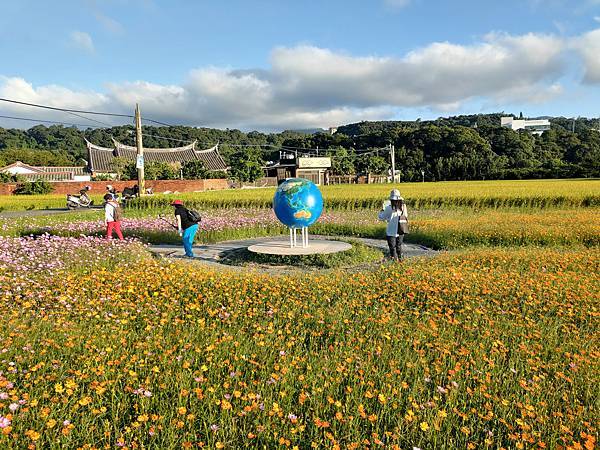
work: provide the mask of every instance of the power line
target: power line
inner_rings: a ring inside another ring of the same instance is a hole
[[[98,112],[82,110],[70,109],[54,107],[50,106],[31,103],[13,100],[4,98],[0,98],[0,101],[17,104],[46,109],[59,111],[66,112],[80,113],[98,115],[133,118],[135,116],[131,115],[112,113]]]
[[[189,141],[173,138],[166,137],[160,136],[144,133],[142,133],[143,136],[157,139],[161,139],[170,141],[174,141],[182,143],[189,144],[193,143],[195,141]]]
[[[84,116],[73,112],[66,112],[69,114],[78,117],[83,118],[83,119],[98,123],[104,126],[106,126],[110,128],[113,126],[105,122],[90,118]]]
[[[177,125],[170,124],[159,121],[153,119],[143,118],[142,116],[142,121],[150,122],[153,123],[165,126],[172,127],[176,127]],[[132,115],[131,117],[133,117]]]
[[[237,144],[223,143],[223,145],[226,145],[232,147],[271,147],[280,148],[280,146],[276,146],[272,144]]]
[[[96,126],[85,124],[80,124],[64,122],[36,119],[27,118],[19,117],[12,116],[0,115],[0,118],[33,122],[46,123],[55,124],[68,125],[78,127],[101,128],[105,128],[103,127]]]
[[[0,98],[0,101],[45,109],[71,113],[75,113],[95,115],[100,115],[116,117],[133,118],[135,117],[133,115],[125,114],[102,112],[83,110],[72,109],[55,107],[51,106],[32,103],[19,101],[5,98]],[[146,118],[142,120],[149,122],[159,124],[165,126],[174,126],[169,124],[152,119]],[[109,125],[107,126],[111,127],[114,125]]]

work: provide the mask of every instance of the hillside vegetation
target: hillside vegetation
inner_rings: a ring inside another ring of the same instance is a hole
[[[228,163],[233,166],[240,160],[249,160],[261,163],[278,159],[280,150],[288,150],[301,155],[316,154],[316,150],[333,156],[333,173],[340,174],[367,172],[387,174],[389,166],[389,153],[383,148],[393,143],[396,149],[396,164],[403,181],[420,181],[424,170],[426,180],[451,180],[596,177],[600,176],[600,136],[597,120],[552,118],[552,129],[539,136],[500,127],[500,114],[442,118],[434,121],[390,122],[364,122],[339,127],[334,135],[325,132],[313,134],[290,131],[275,133],[247,132],[181,126],[165,127],[144,127],[144,145],[148,147],[165,147],[183,145],[197,139],[199,148],[220,144],[220,150]],[[27,130],[0,128],[0,166],[18,160],[33,165],[57,165],[82,164],[86,154],[84,138],[98,145],[112,146],[112,138],[127,144],[134,144],[133,126],[81,130],[60,126],[47,127],[40,125]],[[383,149],[365,156],[365,150],[378,148]]]

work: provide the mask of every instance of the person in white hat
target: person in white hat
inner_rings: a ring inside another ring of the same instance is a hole
[[[386,236],[391,258],[397,260],[402,259],[402,244],[404,239],[404,235],[409,233],[408,224],[408,217],[406,204],[398,189],[394,189],[390,192],[389,201],[384,202],[383,208],[378,215],[379,220],[387,222],[386,232]]]
[[[110,194],[112,198],[112,200],[117,201],[118,201],[118,197],[117,193],[115,189],[112,185],[108,184],[106,187],[107,194]]]

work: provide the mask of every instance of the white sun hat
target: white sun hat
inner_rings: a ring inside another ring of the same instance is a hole
[[[400,192],[398,189],[394,189],[390,192],[390,196],[389,199],[392,200],[400,200],[401,198]]]

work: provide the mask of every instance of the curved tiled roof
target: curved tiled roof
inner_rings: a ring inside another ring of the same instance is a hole
[[[214,171],[227,169],[225,162],[218,151],[218,145],[205,150],[195,150],[196,140],[193,143],[186,146],[174,148],[144,148],[144,157],[145,161],[152,161],[170,163],[181,163],[200,160],[204,163],[206,168]],[[137,153],[137,148],[123,144],[113,139],[114,148],[101,147],[86,141],[88,153],[89,168],[91,172],[102,173],[114,173],[113,162],[116,157],[127,159],[131,161],[135,161]]]
[[[197,159],[202,161],[204,165],[208,170],[219,171],[223,171],[227,170],[227,166],[224,160],[218,151],[218,144],[209,149],[203,150],[194,150]]]
[[[114,150],[115,149],[98,146],[86,140],[86,144],[88,155],[88,167],[90,172],[107,173],[115,172],[112,164],[115,157]]]
[[[69,171],[48,171],[50,172],[37,173],[21,174],[20,176],[29,181],[41,180],[54,182],[55,181],[74,181],[74,173]]]

